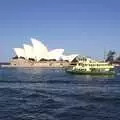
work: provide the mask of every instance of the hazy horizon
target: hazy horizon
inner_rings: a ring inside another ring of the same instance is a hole
[[[13,57],[14,53],[13,48],[18,47],[24,47],[21,45],[25,43],[30,44],[30,38],[32,37],[42,41],[46,45],[51,49],[59,48],[63,48],[68,53],[76,53],[81,55],[90,56],[94,58],[100,58],[100,59],[104,58],[104,50],[106,51],[110,50],[114,50],[119,53],[120,52],[119,45],[120,33],[119,35],[120,27],[120,6],[119,8],[120,1],[118,0],[62,0],[58,1],[54,0],[33,0],[35,1],[23,0],[19,1],[13,0],[10,1],[6,0],[1,0],[0,3],[0,42],[1,40],[0,49],[0,62],[8,61],[9,59]]]

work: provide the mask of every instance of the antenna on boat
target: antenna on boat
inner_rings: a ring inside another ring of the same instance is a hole
[[[104,62],[106,59],[106,49],[104,47]]]

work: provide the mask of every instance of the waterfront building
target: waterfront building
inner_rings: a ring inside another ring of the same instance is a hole
[[[62,48],[58,49],[48,50],[48,49],[42,42],[37,40],[38,39],[31,38],[32,45],[23,44],[23,48],[14,48],[15,53],[18,58],[23,58],[27,60],[28,58],[28,60],[30,59],[34,59],[36,61],[40,61],[41,59],[52,60],[50,59],[54,60],[53,59],[58,61],[61,60],[66,60],[71,62],[77,55],[78,57],[78,54],[66,55],[64,53],[64,49],[60,49]]]

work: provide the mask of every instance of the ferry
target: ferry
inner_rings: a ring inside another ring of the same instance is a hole
[[[84,57],[80,59],[79,60],[76,65],[71,68],[67,68],[66,71],[66,72],[74,74],[87,75],[114,75],[115,73],[115,66],[107,62],[101,61],[92,60],[91,58],[86,58]]]

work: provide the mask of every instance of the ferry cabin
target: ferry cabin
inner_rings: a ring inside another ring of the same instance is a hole
[[[75,69],[85,71],[109,71],[113,70],[114,66],[110,64],[109,63],[96,61],[89,58],[81,58],[83,59],[79,59],[79,61],[75,67],[72,68]]]

